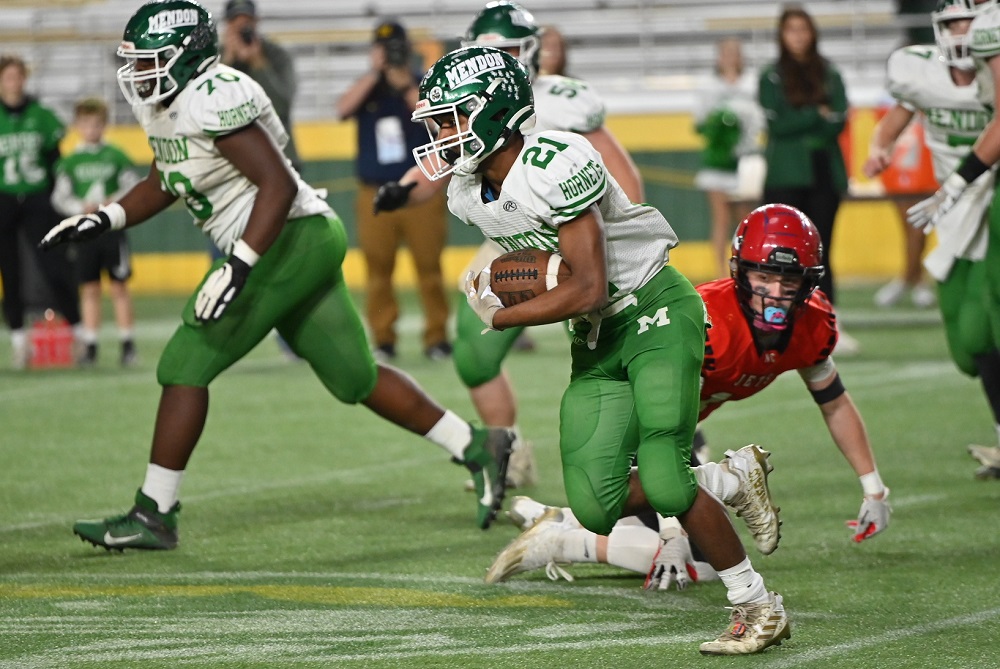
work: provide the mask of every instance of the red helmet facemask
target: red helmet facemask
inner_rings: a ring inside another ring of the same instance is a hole
[[[781,204],[767,204],[752,211],[739,225],[734,235],[730,271],[736,282],[738,301],[756,331],[766,334],[783,332],[790,327],[797,307],[806,301],[815,290],[825,271],[822,261],[823,250],[818,231],[808,217],[796,208]],[[766,306],[763,312],[757,312],[752,305],[754,291],[746,275],[749,270],[802,278],[802,285],[791,298],[769,298],[780,303],[776,306]]]

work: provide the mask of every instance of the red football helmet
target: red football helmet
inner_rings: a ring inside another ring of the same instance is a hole
[[[754,324],[762,329],[782,329],[790,320],[796,306],[805,302],[816,289],[825,271],[822,261],[823,249],[818,230],[806,215],[792,206],[781,204],[766,204],[752,211],[738,226],[734,235],[730,271],[735,281],[741,305]],[[777,315],[775,321],[754,312],[750,305],[753,292],[747,277],[748,270],[803,277],[802,285],[790,302],[787,313]]]

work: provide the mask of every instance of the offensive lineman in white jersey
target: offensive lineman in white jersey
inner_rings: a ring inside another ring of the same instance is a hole
[[[487,4],[470,25],[462,44],[492,46],[510,53],[526,66],[532,79],[536,124],[530,132],[557,130],[578,133],[587,139],[601,155],[605,166],[632,202],[644,202],[642,182],[634,162],[604,125],[605,109],[602,100],[586,82],[560,75],[537,75],[541,31],[532,14],[519,5],[508,0],[496,0]],[[503,361],[523,331],[521,327],[481,335],[479,321],[464,303],[456,309],[457,330],[452,358],[460,379],[468,389],[479,416],[486,425],[510,427],[517,433],[517,406],[514,391],[509,378],[502,368]],[[415,166],[397,183],[385,184],[375,197],[375,210],[392,210],[424,200],[448,183],[447,178],[431,182]],[[511,483],[520,487],[535,482],[534,459],[530,442],[517,438],[507,474]],[[503,248],[486,239],[469,266],[478,269],[503,252]]]
[[[699,409],[700,371],[704,355],[706,318],[704,303],[689,281],[667,262],[677,239],[664,217],[651,206],[632,203],[603,165],[600,154],[578,134],[552,131],[523,135],[535,122],[528,70],[509,54],[493,48],[474,46],[455,50],[438,61],[423,78],[413,118],[426,124],[431,142],[413,151],[418,165],[432,181],[453,174],[448,190],[450,211],[507,250],[542,248],[560,253],[573,275],[542,295],[506,308],[490,289],[490,269],[469,273],[465,284],[468,303],[489,330],[573,320],[571,379],[560,404],[560,446],[567,499],[578,521],[593,533],[608,534],[621,515],[628,497],[631,465],[636,458],[639,479],[651,505],[660,515],[676,517],[726,585],[733,608],[730,627],[716,639],[700,645],[703,654],[734,655],[760,652],[790,636],[790,628],[780,595],[768,591],[750,562],[722,504],[697,482],[688,462]]]
[[[288,137],[263,89],[246,75],[219,63],[218,40],[212,15],[193,0],[155,0],[140,7],[127,24],[118,54],[127,60],[117,74],[122,90],[147,134],[155,156],[148,177],[119,199],[95,213],[67,218],[42,239],[43,248],[140,223],[182,198],[195,221],[229,257],[217,261],[183,310],[183,321],[166,346],[156,372],[162,391],[147,474],[129,513],[101,520],[76,522],[73,531],[85,541],[110,549],[173,549],[178,543],[179,488],[184,471],[201,434],[207,416],[210,381],[243,357],[275,327],[338,401],[363,404],[377,414],[441,446],[471,471],[477,490],[477,522],[486,530],[502,503],[512,434],[504,430],[477,429],[440,407],[405,374],[374,361],[340,268],[348,247],[343,225],[319,194],[302,180],[280,152]]]
[[[975,68],[975,83],[963,89],[949,84],[959,81],[955,63],[951,62],[952,78],[936,75],[934,92],[946,91],[953,100],[964,100],[961,109],[969,109],[968,95],[975,94],[988,117],[971,150],[957,156],[953,146],[929,144],[935,157],[935,172],[942,186],[934,195],[908,210],[909,223],[926,231],[937,226],[942,242],[924,264],[935,277],[948,276],[946,281],[939,284],[949,348],[958,367],[967,374],[979,375],[994,415],[996,434],[1000,441],[1000,325],[1000,205],[991,171],[1000,158],[1000,127],[995,118],[1000,65],[1000,8],[995,0],[941,0],[933,15],[938,44],[961,58],[961,69]],[[968,451],[982,465],[976,472],[977,478],[1000,478],[1000,447],[970,446]],[[967,113],[951,117],[967,121],[966,135],[976,132],[970,120],[983,117]],[[928,114],[932,130],[935,118],[947,120],[939,111]],[[980,226],[985,208],[987,224]]]
[[[863,168],[866,176],[873,177],[890,165],[892,145],[915,116],[923,114],[927,143],[932,153],[936,178],[941,183],[957,168],[989,121],[990,115],[980,102],[975,81],[975,66],[969,51],[969,28],[976,13],[959,0],[942,0],[931,15],[937,44],[902,47],[890,56],[887,67],[887,87],[897,102],[875,128],[869,157]],[[1000,355],[992,336],[984,298],[985,265],[981,262],[985,257],[988,230],[985,217],[994,187],[994,171],[988,171],[975,180],[952,209],[945,214],[936,225],[938,244],[924,260],[925,267],[938,283],[941,310],[950,352],[955,363],[963,373],[980,379],[1000,437]],[[976,475],[988,479],[1000,470],[984,464]]]

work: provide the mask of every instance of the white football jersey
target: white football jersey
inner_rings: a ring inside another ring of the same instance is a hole
[[[900,48],[890,56],[888,63],[888,88],[893,97],[909,110],[924,113],[926,140],[934,161],[935,178],[941,182],[958,167],[992,116],[983,106],[979,91],[980,78],[970,86],[957,86],[952,79],[949,68],[936,46],[919,45]],[[952,209],[936,224],[938,244],[923,260],[924,267],[938,281],[946,280],[957,257],[980,261],[984,256],[987,242],[985,215],[992,196],[994,171],[988,171],[970,185]]]
[[[529,134],[517,160],[502,185],[502,190],[494,199],[479,173],[470,176],[452,175],[448,191],[448,205],[453,214],[468,225],[474,225],[506,251],[533,247],[559,252],[558,228],[561,224],[574,220],[592,205],[598,205],[603,221],[611,302],[638,289],[660,270],[668,260],[669,251],[678,241],[674,231],[659,211],[647,205],[633,204],[606,170],[600,155],[587,140],[574,133],[554,131]]]
[[[978,100],[978,87],[974,84],[967,86],[957,86],[952,79],[949,68],[936,45],[917,45],[900,48],[890,55],[887,67],[888,90],[900,104],[911,111],[920,111],[926,120],[924,125],[926,142],[933,155],[935,177],[940,182],[955,170],[988,123],[991,116]]]
[[[539,77],[532,83],[532,90],[536,115],[536,126],[531,132],[538,132],[546,130],[556,130],[580,133],[588,133],[603,127],[605,116],[605,108],[603,102],[593,89],[584,81],[558,75],[544,75]]]
[[[227,66],[219,64],[210,68],[187,84],[169,106],[135,104],[132,111],[146,133],[161,177],[161,188],[182,198],[195,223],[210,237],[217,247],[227,253],[243,234],[257,193],[257,187],[223,156],[215,146],[215,138],[240,129],[256,121],[268,133],[280,150],[288,142],[288,137],[267,95],[251,77]],[[315,214],[332,214],[330,207],[314,189],[303,181],[289,164],[298,184],[299,190],[289,214],[289,219]]]
[[[976,64],[980,100],[987,109],[993,109],[995,90],[992,73],[985,61],[994,56],[1000,55],[1000,6],[994,5],[979,11],[974,18],[969,31],[972,36],[971,47],[971,52]]]

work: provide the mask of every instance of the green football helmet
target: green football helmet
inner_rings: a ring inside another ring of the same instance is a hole
[[[496,0],[488,3],[479,13],[467,31],[461,46],[490,46],[507,51],[517,49],[517,53],[512,54],[526,66],[532,80],[537,76],[539,65],[541,31],[532,14],[516,3],[508,0]]]
[[[489,47],[474,46],[461,48],[445,55],[428,70],[419,86],[419,98],[411,120],[424,122],[431,141],[412,150],[417,163],[429,180],[436,180],[450,174],[472,175],[485,158],[506,145],[515,132],[530,129],[534,124],[533,97],[528,73],[524,65],[508,53]],[[455,128],[455,133],[442,138],[439,134],[443,123]]]
[[[952,21],[964,19],[974,19],[977,13],[977,9],[965,0],[940,0],[931,15],[936,44],[946,63],[950,66],[966,70],[975,70],[975,65],[970,50],[972,36],[970,31],[962,34],[954,34],[950,27]]]
[[[219,60],[217,31],[211,14],[194,0],[153,0],[141,6],[129,20],[124,31],[123,40],[116,54],[127,61],[116,73],[123,95],[130,104],[156,104],[176,94],[192,79]]]

